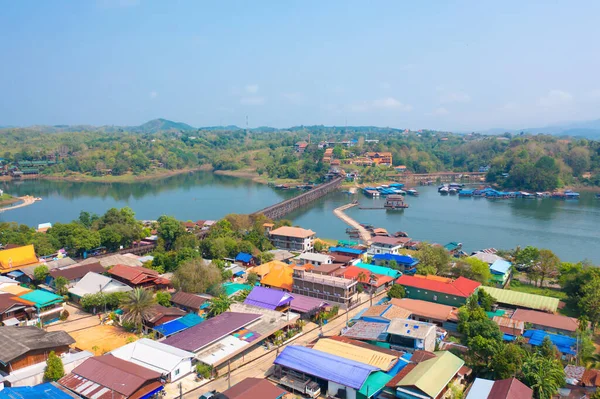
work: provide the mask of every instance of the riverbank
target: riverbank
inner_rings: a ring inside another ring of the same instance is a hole
[[[0,206],[3,206],[10,205],[19,201],[19,198],[11,197],[13,196],[6,194],[4,194],[0,196]]]
[[[16,205],[11,206],[3,208],[0,208],[0,213],[28,206],[33,204],[37,200],[32,196],[27,196],[19,197],[15,199],[15,203],[16,202],[22,201]]]
[[[257,183],[264,184],[290,184],[292,185],[303,184],[303,181],[299,179],[270,179],[265,175],[261,175],[257,173],[255,169],[242,169],[238,170],[213,170],[213,174],[228,176],[236,177],[251,180]]]

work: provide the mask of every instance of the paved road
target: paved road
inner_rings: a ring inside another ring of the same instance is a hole
[[[247,378],[255,377],[260,378],[264,378],[271,367],[277,355],[277,351],[273,351],[266,355],[233,371],[230,378],[231,386]],[[226,375],[192,391],[184,394],[182,398],[191,399],[196,399],[203,393],[208,391],[215,390],[222,392],[228,388],[228,380]],[[322,328],[323,335],[330,336],[339,334],[341,330],[346,324],[346,312],[342,312],[339,317],[333,320]],[[313,341],[319,337],[320,329],[316,329],[305,333],[289,344],[294,345],[305,345]],[[370,302],[367,295],[365,295],[366,300],[360,305],[350,310],[348,314],[348,319],[353,317],[362,310],[370,306]],[[374,304],[388,293],[384,292],[372,298]],[[176,395],[169,398],[177,398],[180,396]]]

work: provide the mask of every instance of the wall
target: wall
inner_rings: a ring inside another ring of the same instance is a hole
[[[355,389],[347,387],[331,381],[328,381],[328,391],[327,393],[332,396],[336,395],[339,389],[345,389],[346,391],[346,398],[349,399],[356,399],[357,393]]]
[[[430,302],[439,303],[451,306],[458,307],[463,306],[466,302],[466,298],[462,297],[449,295],[436,292],[432,291],[428,291],[411,287],[405,287],[406,295],[407,298],[423,300]]]
[[[177,381],[177,380],[182,378],[191,373],[193,370],[191,359],[183,359],[177,366],[174,370],[170,373],[169,378],[171,382]],[[178,369],[180,373],[176,374],[176,372]]]

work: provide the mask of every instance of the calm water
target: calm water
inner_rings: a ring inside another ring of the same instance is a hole
[[[389,232],[406,231],[414,239],[445,244],[451,241],[462,242],[466,251],[491,247],[502,248],[531,245],[552,249],[565,261],[591,260],[600,265],[600,200],[596,200],[593,194],[583,193],[580,201],[540,200],[527,200],[521,199],[492,201],[481,198],[459,198],[455,196],[440,197],[435,187],[420,187],[420,197],[407,197],[408,209],[398,212],[352,208],[346,212],[358,221],[386,228]],[[217,219],[229,213],[249,213],[275,203],[297,193],[293,191],[282,191],[246,180],[203,172],[186,175],[181,175],[149,182],[104,184],[52,181],[0,182],[1,188],[13,195],[33,195],[44,199],[33,205],[0,214],[0,221],[15,221],[33,226],[45,222],[67,222],[76,218],[83,209],[100,214],[112,207],[131,206],[139,219],[154,219],[165,213],[183,220]],[[340,192],[331,194],[316,202],[289,215],[295,224],[315,230],[320,237],[339,239],[348,238],[345,234],[346,225],[333,215],[333,209],[357,198],[364,206],[382,206],[385,199],[372,199],[359,194],[352,196]]]

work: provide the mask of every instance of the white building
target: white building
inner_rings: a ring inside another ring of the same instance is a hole
[[[182,350],[150,339],[143,338],[109,352],[116,357],[134,363],[151,370],[161,373],[167,381],[173,382],[187,375],[193,371],[192,360],[195,356],[194,353]]]
[[[117,292],[126,292],[134,290],[127,285],[111,278],[94,272],[89,272],[68,291],[72,296],[80,298],[88,294],[95,294],[101,292],[107,294]]]
[[[407,319],[393,318],[387,329],[388,341],[392,347],[395,347],[412,352],[415,350],[424,350],[432,352],[435,351],[436,335],[436,327],[434,324]]]
[[[296,258],[299,264],[303,265],[304,264],[311,264],[317,267],[323,264],[333,264],[333,257],[329,255],[317,253],[305,252],[300,255]]]
[[[395,255],[399,254],[399,251],[403,246],[400,239],[392,237],[377,236],[372,239],[371,244],[367,252],[367,254],[371,256],[379,254],[391,254]]]
[[[309,252],[313,250],[316,233],[311,230],[309,230],[297,227],[283,226],[268,232],[270,241],[276,248],[290,251],[301,252]]]

